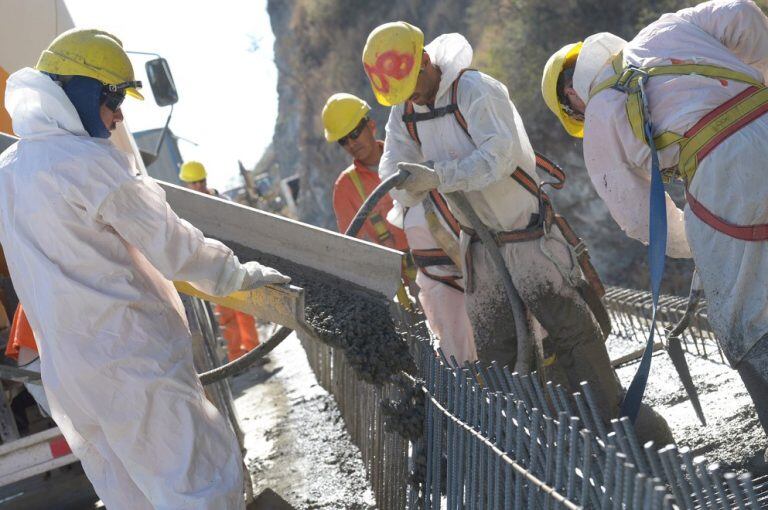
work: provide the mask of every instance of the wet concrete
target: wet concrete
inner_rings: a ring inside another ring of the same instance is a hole
[[[351,442],[335,401],[317,382],[297,338],[293,334],[269,355],[270,362],[233,378],[232,385],[241,426],[245,434],[246,457],[257,495],[269,487],[297,509],[339,509],[366,510],[375,508],[374,496],[367,481],[360,452]]]
[[[690,367],[692,378],[698,390],[707,422],[707,426],[702,426],[697,417],[673,366],[665,351],[655,353],[644,400],[650,404],[667,419],[679,446],[689,446],[696,455],[705,455],[711,462],[719,461],[726,470],[740,471],[749,470],[756,475],[768,473],[768,467],[762,459],[768,441],[759,423],[751,400],[737,372],[722,364],[691,355],[685,355]],[[612,359],[642,347],[639,343],[611,336],[607,344]],[[623,386],[628,386],[637,368],[637,362],[617,370]]]
[[[364,381],[379,385],[402,370],[414,372],[415,364],[408,352],[406,342],[397,332],[389,310],[390,303],[383,296],[374,294],[335,277],[225,240],[225,244],[231,247],[241,262],[254,260],[275,268],[291,277],[293,284],[305,289],[306,320],[314,329],[320,340],[343,350],[348,362]]]

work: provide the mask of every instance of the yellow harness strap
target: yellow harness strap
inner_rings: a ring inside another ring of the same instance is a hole
[[[700,157],[700,153],[713,143],[721,141],[724,133],[731,133],[739,127],[763,112],[768,105],[768,90],[763,83],[744,73],[713,65],[695,64],[676,64],[643,68],[626,65],[621,52],[612,59],[614,75],[598,84],[590,93],[590,98],[603,91],[612,88],[627,93],[626,107],[628,119],[634,134],[638,139],[644,142],[644,117],[638,82],[642,77],[685,75],[696,75],[719,80],[732,80],[752,85],[752,93],[739,95],[737,101],[730,101],[709,113],[687,132],[683,134],[667,131],[654,136],[654,142],[658,151],[675,144],[680,145],[680,151],[677,174],[689,183],[694,177]],[[676,175],[667,171],[665,180],[669,180]]]
[[[392,235],[380,214],[373,212],[369,218],[377,235],[379,242],[383,242],[391,238]],[[367,194],[356,168],[353,167],[348,174],[360,196],[360,197],[363,202],[367,199]]]
[[[383,218],[377,213],[372,213],[369,218],[376,232],[378,239],[382,243],[392,237],[392,235],[385,223]],[[348,174],[360,196],[363,202],[367,199],[367,194],[361,180],[356,168],[353,167]],[[398,301],[406,310],[413,311],[413,306],[403,283],[401,283],[396,295]],[[407,269],[408,265],[406,256],[403,260],[404,272],[408,272]]]

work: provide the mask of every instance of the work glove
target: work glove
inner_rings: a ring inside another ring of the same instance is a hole
[[[404,190],[414,196],[419,196],[438,187],[440,183],[437,173],[431,168],[423,164],[408,163],[402,162],[397,164],[398,170],[405,170],[410,174],[403,183],[396,187],[397,189]]]
[[[290,282],[291,278],[282,274],[275,269],[262,265],[254,261],[243,264],[246,271],[240,290],[252,290],[270,284],[286,284]]]

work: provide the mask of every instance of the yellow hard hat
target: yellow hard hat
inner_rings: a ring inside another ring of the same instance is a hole
[[[379,103],[385,106],[392,106],[405,101],[413,94],[419,73],[424,43],[424,35],[420,29],[405,22],[400,21],[383,24],[374,29],[368,37],[363,53],[363,64],[375,95]]]
[[[197,182],[207,178],[207,173],[203,164],[197,161],[186,161],[181,167],[179,175],[180,180],[187,183]]]
[[[137,89],[141,86],[141,82],[136,81],[132,65],[118,38],[104,31],[92,29],[71,29],[61,34],[53,40],[47,49],[43,51],[36,66],[37,70],[48,73],[65,76],[85,76],[98,80],[103,84],[120,91],[124,90],[126,94],[140,100],[144,99]]]
[[[547,106],[559,119],[569,134],[574,137],[583,138],[583,132],[584,122],[575,119],[568,115],[563,107],[558,97],[557,88],[558,79],[565,68],[574,65],[582,47],[582,41],[564,46],[550,57],[544,68],[541,86],[542,95]]]
[[[334,142],[345,136],[355,129],[362,119],[365,118],[370,110],[368,103],[354,95],[346,93],[336,93],[329,97],[322,111],[322,119],[325,137],[328,142]]]

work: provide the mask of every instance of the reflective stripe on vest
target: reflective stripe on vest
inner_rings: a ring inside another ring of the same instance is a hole
[[[387,240],[392,237],[392,235],[380,214],[374,212],[369,216],[369,220],[373,225],[379,241],[383,243]],[[360,196],[360,197],[364,203],[368,195],[367,194],[361,180],[356,168],[353,167],[348,173],[349,176]]]

